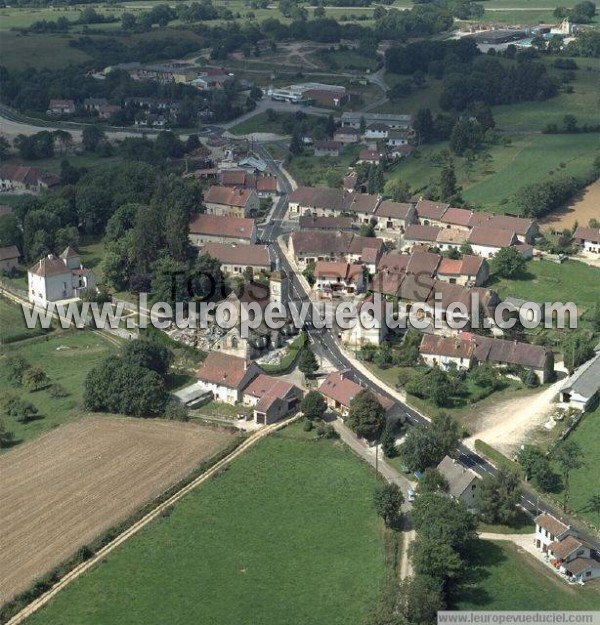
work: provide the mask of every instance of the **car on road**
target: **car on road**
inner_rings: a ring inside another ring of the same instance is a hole
[[[410,502],[414,502],[416,498],[416,492],[414,489],[410,488],[409,488],[407,492],[408,501]]]

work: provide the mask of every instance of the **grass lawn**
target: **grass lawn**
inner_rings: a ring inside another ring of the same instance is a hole
[[[350,165],[356,161],[359,152],[362,148],[357,145],[350,145],[345,147],[343,151],[339,157],[332,157],[328,156],[318,157],[311,155],[293,157],[291,161],[285,165],[286,169],[296,180],[301,185],[324,186],[330,186],[330,182],[338,183],[346,173]]]
[[[104,278],[102,261],[105,253],[103,240],[96,240],[82,241],[78,248],[81,256],[81,261],[85,268],[93,270],[99,284],[103,282]]]
[[[561,264],[542,259],[528,262],[526,266],[526,277],[519,279],[498,279],[494,277],[489,283],[490,287],[498,292],[501,298],[509,296],[537,302],[552,302],[556,301],[573,302],[577,305],[579,314],[593,308],[600,299],[600,268],[595,268],[575,260],[569,260]]]
[[[316,55],[311,55],[310,59],[318,62],[324,62],[326,66],[329,66],[335,69],[346,69],[373,70],[377,68],[379,60],[377,57],[366,57],[353,50],[349,50],[343,51],[337,50],[335,51],[329,51]],[[335,14],[331,16],[336,17]]]
[[[30,364],[41,365],[53,383],[60,384],[69,394],[63,398],[52,398],[47,388],[31,392],[21,386],[17,386],[7,380],[5,368],[0,357],[0,398],[13,393],[37,407],[42,418],[23,424],[18,422],[12,417],[1,415],[7,430],[13,432],[16,443],[32,439],[51,429],[80,416],[84,380],[88,372],[108,356],[115,353],[116,347],[102,337],[87,330],[70,330],[51,335],[45,338],[13,344],[5,350],[5,354],[17,353],[23,356]]]
[[[295,119],[295,113],[287,113],[278,111],[274,120],[270,121],[265,113],[259,113],[232,127],[228,130],[233,134],[242,135],[253,133],[273,133],[283,135],[287,134],[283,127],[283,122],[287,119]],[[307,121],[309,125],[317,119],[317,116],[311,115],[307,115]],[[303,111],[299,107],[298,111]]]
[[[478,532],[484,532],[506,534],[530,534],[534,532],[534,525],[531,518],[523,512],[519,510],[516,518],[510,525],[479,523],[478,528]]]
[[[387,113],[407,113],[414,112],[421,108],[428,108],[435,114],[440,111],[439,100],[442,89],[442,81],[428,76],[426,85],[422,88],[413,88],[412,92],[402,99],[394,101],[389,101],[374,109],[374,112]],[[386,83],[390,88],[399,82],[405,80],[410,77],[391,73],[386,73],[385,78]]]
[[[453,158],[458,184],[463,187],[462,196],[476,209],[498,212],[516,212],[512,200],[515,192],[521,187],[547,179],[552,175],[580,175],[588,172],[598,152],[600,142],[597,134],[575,135],[552,135],[532,134],[513,138],[509,145],[493,145],[485,150],[492,156],[488,164],[480,158],[473,163],[472,169],[468,169],[466,160],[459,157]],[[431,156],[449,147],[446,142],[420,147],[417,153],[401,162],[387,175],[388,179],[398,179],[408,182],[413,193],[439,181],[441,168],[431,163]]]
[[[584,467],[573,471],[570,477],[570,486],[571,490],[569,505],[576,513],[585,518],[598,529],[600,529],[600,409],[585,415],[582,421],[568,438],[579,444],[583,452],[582,458],[585,463]]]
[[[13,32],[2,32],[2,39],[0,44],[1,62],[10,70],[17,70],[32,67],[38,69],[56,69],[72,64],[79,64],[90,60],[90,56],[82,51],[68,45],[72,37],[68,35],[39,34],[26,36]]]
[[[340,442],[308,440],[298,425],[259,443],[252,451],[236,460],[226,471],[190,494],[166,516],[155,522],[108,557],[106,561],[59,594],[50,605],[29,619],[29,625],[64,623],[74,625],[194,623],[226,625],[243,623],[300,625],[323,624],[363,625],[375,607],[384,582],[383,531],[371,504],[374,481],[372,473]],[[298,430],[302,436],[291,436]]]
[[[544,565],[529,554],[520,552],[513,543],[501,541],[479,541],[474,544],[470,557],[471,564],[469,580],[464,582],[456,608],[462,610],[597,610],[600,604],[600,585],[592,583],[582,587],[568,585]]]
[[[40,328],[32,329],[27,328],[21,306],[3,297],[0,297],[0,343],[7,345],[17,341],[45,334],[48,332]]]

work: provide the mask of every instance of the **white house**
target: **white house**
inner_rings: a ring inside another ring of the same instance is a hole
[[[585,227],[579,226],[574,233],[574,239],[575,243],[586,251],[600,254],[600,229],[596,228]]]
[[[214,351],[209,353],[201,368],[196,371],[196,377],[204,389],[213,393],[214,400],[235,405],[242,400],[243,391],[261,372],[260,368],[253,362],[236,356]]]
[[[469,234],[467,240],[475,254],[488,258],[494,256],[500,249],[518,244],[519,240],[515,232],[491,227],[487,225],[474,227]]]
[[[253,408],[255,422],[259,424],[271,424],[286,416],[298,408],[303,396],[301,389],[294,385],[283,380],[260,373],[245,389],[243,395],[243,404]]]
[[[591,360],[584,364],[571,376],[566,381],[560,391],[560,401],[568,404],[585,411],[594,403],[594,400],[600,392],[600,351]]]
[[[544,512],[535,518],[535,532],[534,543],[537,549],[547,554],[549,546],[556,541],[560,540],[573,533],[570,525],[567,525],[553,516]]]
[[[39,261],[28,270],[28,294],[30,302],[44,306],[51,302],[76,298],[80,297],[86,290],[96,290],[96,278],[94,273],[81,265],[80,256],[73,248],[67,247],[58,258],[53,255],[49,255]]]

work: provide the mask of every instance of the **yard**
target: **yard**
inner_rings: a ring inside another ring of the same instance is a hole
[[[301,107],[290,113],[277,111],[274,119],[269,119],[266,113],[260,113],[236,125],[232,126],[229,130],[232,134],[239,135],[245,135],[255,133],[272,133],[282,135],[289,135],[290,133],[285,131],[285,122],[291,120],[296,121],[296,112],[304,112]],[[307,115],[306,120],[309,126],[319,118],[313,115]]]
[[[339,157],[332,157],[328,156],[318,157],[313,155],[299,156],[295,156],[285,166],[287,171],[292,175],[299,185],[326,186],[339,186],[348,169],[356,160],[361,147],[354,145],[350,145],[345,147]]]
[[[31,440],[52,429],[69,422],[80,416],[82,411],[81,404],[84,380],[88,372],[108,356],[115,353],[117,348],[99,333],[94,333],[89,330],[70,330],[52,334],[46,337],[10,345],[0,359],[0,396],[15,395],[35,405],[39,409],[40,417],[27,423],[21,423],[10,417],[2,415],[2,419],[7,429],[14,434],[15,443]],[[24,357],[31,365],[41,365],[52,383],[61,385],[68,394],[64,397],[53,398],[50,394],[50,387],[31,392],[20,385],[16,385],[7,379],[7,372],[2,362],[7,354],[16,354]]]
[[[582,458],[585,464],[582,468],[574,470],[570,477],[570,486],[571,490],[569,505],[576,513],[591,523],[596,529],[600,531],[600,409],[585,415],[581,422],[568,438],[577,443],[582,449]]]
[[[583,587],[568,585],[540,562],[536,561],[530,554],[523,553],[511,542],[478,541],[473,547],[470,557],[469,573],[459,592],[459,596],[456,608],[463,610],[598,610],[600,603],[600,586],[595,581]]]
[[[600,268],[595,268],[575,260],[570,259],[561,264],[549,260],[529,261],[526,266],[526,275],[518,279],[498,279],[492,278],[488,285],[499,293],[501,299],[510,296],[540,303],[557,301],[568,302],[573,302],[577,305],[579,314],[593,308],[600,300]]]
[[[371,504],[374,475],[341,443],[309,437],[298,424],[260,442],[252,451],[236,460],[225,472],[189,495],[168,514],[123,545],[103,563],[58,595],[51,603],[28,621],[29,625],[64,623],[79,625],[189,623],[229,625],[244,623],[362,625],[373,612],[384,581],[382,529]]]

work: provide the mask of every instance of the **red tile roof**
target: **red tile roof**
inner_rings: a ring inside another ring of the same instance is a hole
[[[478,273],[485,261],[482,257],[471,255],[466,255],[461,259],[456,260],[448,258],[443,258],[437,270],[437,274],[441,275],[458,276],[456,275],[474,276]]]
[[[246,189],[231,188],[223,186],[212,186],[204,196],[204,201],[208,203],[222,204],[230,206],[243,207],[247,205],[252,194],[252,190]]]
[[[449,207],[449,204],[436,202],[422,199],[417,202],[416,208],[419,218],[438,220],[440,220]]]
[[[366,389],[347,377],[347,372],[333,372],[328,375],[319,388],[319,392],[329,398],[337,402],[348,409],[352,400],[356,395]],[[389,410],[395,403],[386,397],[375,393],[375,396],[385,410]]]
[[[408,241],[424,241],[435,242],[441,230],[439,227],[416,224],[408,225],[405,232],[404,239]]]
[[[266,411],[279,399],[285,399],[291,396],[299,388],[292,384],[265,374],[260,374],[252,381],[244,391],[243,393],[259,399],[255,407],[257,411]]]
[[[221,184],[224,186],[238,186],[242,187],[245,186],[246,180],[246,172],[242,170],[223,170],[221,176]]]
[[[360,151],[358,159],[360,161],[365,161],[375,163],[379,163],[381,156],[381,154],[377,151],[365,149]]]
[[[472,211],[460,208],[455,208],[451,207],[446,210],[441,219],[442,222],[453,225],[468,226],[472,216]]]
[[[243,244],[239,245],[224,243],[209,242],[203,247],[201,253],[210,255],[212,257],[218,259],[221,263],[230,265],[251,266],[270,268],[270,259],[267,245],[251,245]]]
[[[516,236],[514,231],[505,230],[489,227],[486,222],[486,225],[474,227],[470,232],[467,240],[470,244],[499,248],[508,247],[516,241]]]
[[[203,364],[196,372],[196,378],[204,382],[216,384],[230,388],[239,389],[242,382],[247,373],[248,368],[252,367],[258,371],[258,367],[242,358],[219,352],[209,352],[206,359]]]
[[[514,232],[522,236],[526,235],[534,225],[534,220],[508,215],[493,215],[486,224],[486,225],[490,227]]]
[[[539,526],[544,529],[549,531],[551,535],[557,537],[567,531],[570,527],[555,517],[549,514],[544,512],[534,519],[535,524]]]
[[[469,359],[473,356],[474,350],[474,345],[469,342],[456,337],[447,337],[435,335],[424,335],[420,345],[420,354],[435,355],[442,357],[464,358]]]
[[[588,241],[594,243],[600,243],[600,229],[579,226],[575,231],[574,235],[574,239],[578,241]]]
[[[412,205],[408,203],[396,202],[389,200],[384,200],[378,207],[375,212],[376,216],[386,217],[400,219],[406,219],[410,214],[412,210]]]
[[[10,180],[16,182],[20,182],[30,186],[34,186],[43,183],[50,187],[59,184],[60,181],[58,177],[44,170],[33,167],[14,165],[6,165],[0,167],[0,179]]]
[[[40,260],[27,270],[31,273],[43,277],[48,277],[70,273],[70,271],[62,260],[51,255]]]
[[[225,237],[251,240],[255,227],[255,223],[254,219],[229,216],[224,216],[205,214],[201,214],[194,217],[189,224],[189,230],[191,234],[214,236],[221,236]]]
[[[259,192],[268,193],[276,193],[278,189],[277,180],[276,176],[266,176],[262,177],[259,177],[256,182],[256,187]]]
[[[409,254],[389,253],[382,256],[377,267],[378,272],[387,269],[396,272],[401,272],[405,271],[411,257]]]

